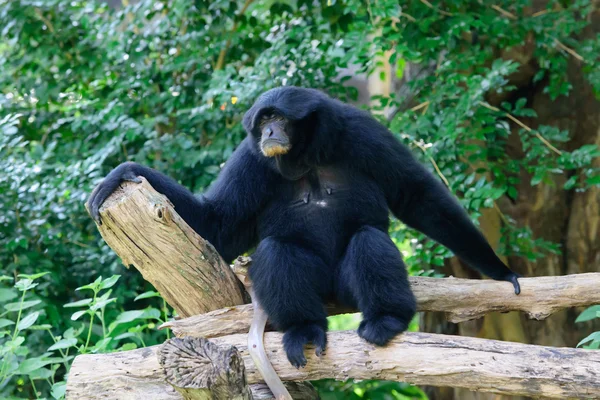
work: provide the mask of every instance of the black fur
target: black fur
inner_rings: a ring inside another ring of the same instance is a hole
[[[133,163],[125,163],[113,170],[92,194],[89,201],[92,216],[99,221],[98,207],[121,182],[143,176],[159,191],[169,198],[178,212],[199,234],[212,243],[227,261],[257,245],[250,273],[256,294],[276,328],[285,331],[284,346],[291,363],[298,367],[305,365],[304,345],[312,341],[319,355],[325,347],[327,322],[323,302],[333,300],[359,308],[365,316],[357,333],[373,344],[382,345],[407,328],[416,310],[416,304],[399,251],[388,236],[389,210],[407,224],[446,246],[471,266],[494,279],[512,282],[519,293],[518,277],[503,264],[445,186],[415,159],[409,150],[392,136],[390,132],[367,113],[335,100],[316,90],[291,87],[282,87],[265,92],[245,115],[244,122],[248,135],[228,161],[217,180],[203,196],[197,197],[171,179],[149,168]],[[276,112],[289,120],[292,149],[288,154],[271,158],[263,156],[259,148],[259,120],[263,114]]]

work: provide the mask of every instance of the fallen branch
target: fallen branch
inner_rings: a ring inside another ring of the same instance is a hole
[[[527,278],[520,278],[522,293],[515,296],[509,283],[489,280],[477,280],[450,278],[411,277],[410,282],[417,299],[419,311],[437,311],[446,312],[450,322],[458,322],[480,317],[489,312],[523,311],[531,318],[541,320],[561,309],[572,307],[600,304],[600,272],[574,275]],[[228,307],[203,314],[179,320],[166,322],[160,328],[169,328],[179,337],[188,336],[209,338],[239,333],[248,332],[254,309],[250,303],[242,306]],[[328,309],[332,314],[339,311],[332,307]]]
[[[314,347],[306,350],[308,366],[300,371],[289,365],[281,344],[281,333],[265,333],[265,344],[270,360],[278,375],[285,381],[301,381],[331,378],[341,380],[352,379],[375,379],[403,381],[419,385],[448,386],[495,393],[536,397],[541,396],[556,398],[600,398],[600,352],[590,350],[548,347],[474,338],[422,333],[407,333],[395,338],[387,347],[377,347],[367,343],[351,331],[328,333],[328,351],[320,358],[314,355]],[[68,398],[76,399],[127,398],[123,395],[112,397],[110,393],[135,393],[135,399],[175,399],[173,392],[165,381],[165,376],[157,356],[161,345],[127,352],[78,356],[71,367],[67,390]],[[237,334],[210,340],[221,347],[234,346],[239,350],[244,361],[247,381],[251,386],[262,381],[247,351],[247,334]],[[205,373],[199,366],[194,371],[198,374]]]

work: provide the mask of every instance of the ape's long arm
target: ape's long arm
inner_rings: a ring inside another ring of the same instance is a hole
[[[221,174],[205,194],[197,197],[186,188],[178,184],[175,180],[152,169],[135,163],[125,163],[115,168],[93,192],[88,201],[93,218],[99,221],[99,208],[108,196],[125,180],[135,181],[137,176],[144,176],[157,191],[167,196],[183,219],[199,234],[213,245],[226,261],[230,261],[256,244],[256,215],[267,199],[273,185],[271,181],[273,173],[260,163],[259,159],[251,153],[248,140],[244,140],[227,162]]]
[[[516,274],[507,268],[495,253],[483,235],[471,221],[465,211],[445,186],[420,163],[415,159],[410,150],[402,144],[386,129],[371,118],[364,117],[355,122],[363,130],[354,134],[352,146],[357,157],[384,191],[391,211],[401,220],[409,226],[422,232],[431,238],[447,247],[468,264],[493,279],[513,282],[517,295],[520,290]]]

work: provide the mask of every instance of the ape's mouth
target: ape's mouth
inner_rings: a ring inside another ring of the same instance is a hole
[[[291,148],[291,144],[286,141],[282,141],[278,139],[269,138],[261,142],[261,150],[263,154],[267,157],[273,157],[278,155],[282,155],[288,153]]]

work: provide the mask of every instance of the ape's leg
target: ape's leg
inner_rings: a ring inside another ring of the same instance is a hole
[[[283,339],[284,348],[291,364],[298,368],[305,365],[304,345],[311,342],[316,346],[316,354],[320,355],[326,345],[327,321],[322,299],[327,295],[331,288],[331,271],[322,259],[309,250],[300,246],[269,237],[261,241],[253,257],[253,261],[249,273],[256,296],[268,315],[270,321],[276,328],[285,332]]]
[[[367,341],[379,345],[384,345],[397,334],[406,330],[416,311],[416,300],[410,288],[406,270],[399,251],[386,233],[372,227],[363,227],[352,236],[338,272],[337,296],[341,301],[348,300],[349,294],[363,314],[363,319],[358,330],[358,334]]]

